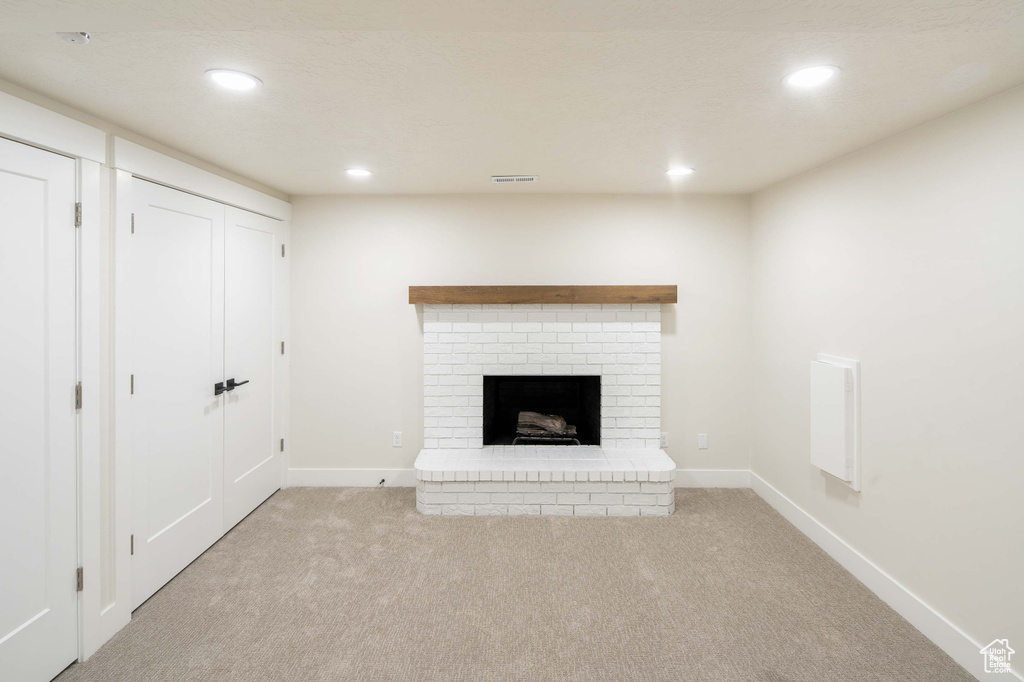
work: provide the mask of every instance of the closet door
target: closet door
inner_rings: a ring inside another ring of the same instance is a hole
[[[215,394],[215,384],[224,380],[224,205],[138,179],[131,181],[135,232],[129,237],[132,341],[133,556],[133,608],[139,605],[210,546],[224,532],[223,453],[225,396]]]
[[[0,679],[39,682],[49,680],[77,658],[76,529],[76,230],[74,224],[76,169],[74,160],[0,138],[0,394],[0,642]]]
[[[227,393],[224,434],[224,459],[225,529],[230,529],[281,486],[282,471],[279,441],[276,437],[275,364],[280,357],[280,335],[276,330],[280,324],[275,303],[282,295],[276,283],[281,267],[282,222],[234,208],[227,208],[225,232],[225,320],[224,331],[225,375],[228,387],[237,386]]]

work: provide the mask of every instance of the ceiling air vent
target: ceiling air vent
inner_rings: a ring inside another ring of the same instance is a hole
[[[498,184],[515,183],[532,183],[538,181],[538,176],[524,175],[507,175],[503,176],[491,176],[492,183]]]

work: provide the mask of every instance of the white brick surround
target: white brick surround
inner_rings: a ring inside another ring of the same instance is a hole
[[[660,439],[661,349],[660,304],[579,305],[427,305],[423,306],[424,346],[424,449],[483,448],[483,375],[597,375],[601,377],[601,445],[605,448],[659,448]]]
[[[660,304],[575,305],[506,305],[423,305],[424,345],[424,449],[416,460],[417,508],[423,514],[475,515],[665,516],[674,512],[675,464],[660,448],[661,346]],[[601,445],[561,446],[511,445],[483,447],[484,376],[540,376],[588,375],[601,377]]]
[[[424,450],[416,460],[417,508],[423,514],[455,515],[667,516],[674,512],[673,480],[676,464],[659,449],[608,450],[595,446],[496,446],[478,449]]]
[[[427,515],[466,516],[514,516],[531,515],[564,516],[668,516],[674,512],[674,492],[670,482],[642,483],[634,482],[423,482],[417,486],[417,510]]]

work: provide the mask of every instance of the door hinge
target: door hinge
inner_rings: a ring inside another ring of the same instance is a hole
[[[75,409],[82,409],[82,386],[81,382],[77,382],[75,389]]]
[[[134,534],[130,535],[130,555],[133,556],[134,554]]]
[[[78,592],[83,591],[84,585],[84,571],[83,567],[78,567],[76,571],[76,587]]]
[[[135,234],[135,216],[132,212],[131,217],[130,224],[131,234]]]
[[[281,256],[284,257],[285,257],[285,244],[282,244],[281,247]]]
[[[285,343],[283,340],[281,343],[281,348],[280,352],[283,356],[285,353]]]
[[[82,221],[82,206],[81,202],[76,202],[75,206],[74,217],[74,224],[76,228],[81,227]]]
[[[130,375],[130,395],[134,395],[134,374]]]
[[[284,438],[281,438],[280,441],[280,451],[283,452],[284,452],[284,448],[285,442]]]

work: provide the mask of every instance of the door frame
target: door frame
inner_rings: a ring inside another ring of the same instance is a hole
[[[284,253],[275,272],[275,289],[280,288],[283,303],[276,311],[281,314],[278,331],[286,351],[290,350],[288,302],[289,274],[288,266],[291,208],[289,203],[116,136],[111,136],[109,148],[109,197],[112,250],[112,339],[113,459],[115,472],[114,503],[116,511],[117,543],[124,543],[123,551],[119,546],[116,555],[116,597],[108,634],[103,632],[104,641],[130,621],[132,597],[130,537],[132,533],[132,464],[134,457],[131,434],[132,430],[131,378],[133,350],[129,306],[119,307],[118,301],[127,301],[131,284],[128,280],[132,229],[132,181],[140,179],[280,221],[282,225],[280,244],[284,246]],[[290,355],[277,357],[274,370],[279,383],[275,385],[275,421],[279,426],[274,435],[288,440],[289,422],[288,395]],[[282,454],[281,486],[285,487],[288,462],[287,445]]]
[[[33,93],[4,85],[0,91],[0,137],[75,159],[76,163],[76,200],[82,204],[82,220],[76,236],[77,334],[77,374],[82,385],[83,403],[77,417],[78,560],[85,576],[78,604],[79,661],[84,662],[130,620],[131,584],[131,452],[123,421],[130,418],[130,411],[122,411],[124,395],[124,328],[128,321],[117,314],[117,301],[123,299],[124,247],[123,231],[131,229],[131,178],[135,176],[284,222],[287,236],[292,205],[281,199],[116,136],[100,128],[54,111],[60,106]],[[288,409],[289,354],[275,370],[280,380],[277,397],[280,436],[287,438],[289,426]],[[283,311],[281,337],[290,351],[288,308]],[[287,307],[288,257],[283,259],[281,271],[284,303]],[[286,481],[288,447],[282,456],[282,486]],[[108,603],[103,603],[103,582],[108,581]],[[106,529],[100,509],[108,508]],[[109,537],[109,547],[103,548],[103,536]]]
[[[76,528],[77,562],[83,573],[83,588],[78,593],[77,638],[78,660],[85,661],[100,645],[101,558],[102,420],[104,413],[102,375],[102,332],[104,309],[102,294],[104,276],[102,250],[105,228],[103,217],[102,170],[106,149],[106,136],[102,131],[0,91],[0,117],[4,122],[0,137],[73,159],[75,163],[75,200],[82,208],[80,225],[75,230],[75,288],[76,380],[82,384],[82,406],[76,413],[76,466],[75,479],[77,495]]]

